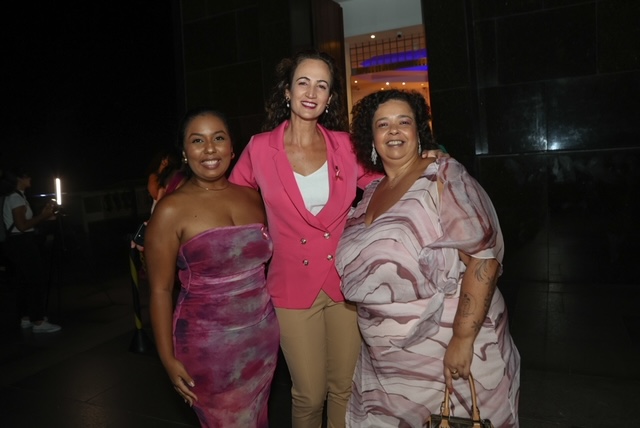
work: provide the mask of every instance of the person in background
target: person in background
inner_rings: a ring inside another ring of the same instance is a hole
[[[6,238],[6,228],[4,225],[4,219],[0,229],[0,271],[2,274],[4,280],[7,274],[7,265],[8,265],[4,251],[4,245]],[[4,205],[4,201],[5,197],[13,192],[13,188],[8,182],[6,175],[2,166],[0,166],[0,210]]]
[[[151,211],[152,213],[156,204],[164,195],[169,189],[169,193],[179,186],[181,179],[172,184],[172,180],[181,168],[181,164],[179,159],[174,153],[164,151],[155,156],[149,168],[148,176],[147,189],[153,201]],[[171,183],[171,189],[167,188]]]
[[[267,285],[275,306],[280,328],[281,346],[292,380],[292,420],[294,428],[321,428],[323,421],[323,410],[326,399],[328,428],[344,427],[346,407],[351,391],[351,380],[361,342],[354,305],[344,301],[340,288],[340,278],[334,264],[335,252],[358,187],[363,188],[380,174],[369,174],[359,165],[351,147],[342,91],[342,81],[334,60],[327,54],[312,50],[283,59],[276,67],[277,81],[267,102],[267,114],[262,133],[253,136],[230,174],[230,182],[259,189],[263,198],[274,246],[274,254],[268,270]]]
[[[253,189],[229,183],[226,174],[234,154],[227,121],[220,112],[207,108],[197,108],[186,113],[181,125],[179,140],[187,179],[183,185],[160,200],[149,221],[145,237],[145,250],[150,288],[150,308],[152,325],[159,356],[177,393],[194,408],[203,427],[248,428],[264,428],[268,426],[267,403],[278,354],[279,330],[273,306],[265,284],[265,266],[272,253],[272,243],[265,224],[265,212],[259,193]],[[177,259],[181,288],[174,311],[173,292]]]
[[[509,332],[506,305],[496,284],[502,268],[503,240],[498,219],[488,195],[457,161],[451,158],[424,159],[418,154],[434,144],[429,125],[429,109],[421,93],[391,89],[371,94],[360,100],[353,108],[352,135],[353,146],[360,162],[372,171],[384,172],[384,177],[373,182],[366,188],[361,201],[350,215],[337,251],[337,269],[342,276],[344,296],[357,305],[359,327],[364,340],[353,382],[353,391],[347,415],[347,425],[351,427],[422,427],[431,413],[439,413],[446,386],[452,391],[451,402],[457,416],[466,416],[471,406],[470,387],[452,381],[474,376],[481,417],[490,419],[496,428],[517,427],[520,358]]]
[[[152,198],[152,204],[150,214],[152,214],[159,200],[166,195],[171,193],[181,186],[186,180],[185,174],[181,167],[182,166],[175,154],[162,152],[159,165],[156,169],[152,168],[148,178],[147,190]],[[139,251],[140,262],[138,275],[142,278],[146,278],[146,263],[144,255],[144,246],[134,238],[130,242],[130,247]],[[147,223],[145,220],[140,230],[145,230]],[[157,165],[159,160],[154,160],[151,165]]]
[[[32,328],[33,333],[52,333],[61,330],[61,326],[48,322],[45,313],[45,275],[46,269],[35,232],[35,227],[47,220],[55,218],[55,201],[48,201],[37,215],[35,216],[24,192],[31,186],[31,177],[24,169],[16,168],[14,172],[6,171],[7,180],[11,183],[12,192],[4,198],[3,207],[3,221],[6,232],[6,240],[3,248],[7,259],[12,263],[19,281],[18,308],[22,317],[21,322],[21,328]]]

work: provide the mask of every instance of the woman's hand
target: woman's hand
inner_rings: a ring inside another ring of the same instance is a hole
[[[44,206],[41,211],[39,216],[42,220],[46,220],[54,216],[55,216],[56,201],[48,201]]]
[[[471,364],[473,357],[473,346],[474,340],[470,338],[458,338],[454,336],[449,343],[443,361],[444,367],[443,371],[445,378],[445,382],[450,391],[453,391],[453,380],[457,380],[461,377],[466,380],[468,380]]]
[[[499,272],[500,264],[496,259],[481,259],[459,252],[460,258],[467,267],[463,275],[458,305],[453,324],[453,335],[448,345],[444,358],[444,370],[446,384],[452,390],[452,381],[459,378],[468,379],[470,371],[471,362],[473,358],[473,344],[481,328],[490,307]]]
[[[421,152],[421,156],[423,159],[428,158],[449,158],[450,156],[449,154],[442,150],[424,150]]]
[[[130,247],[131,249],[135,248],[140,252],[144,252],[144,247],[140,242],[136,242],[136,236],[134,235],[133,239],[131,239],[130,243]],[[147,225],[147,221],[143,222],[144,227],[148,226]]]
[[[183,399],[191,406],[192,406],[194,402],[198,400],[197,396],[192,392],[190,388],[194,388],[195,384],[193,380],[183,365],[178,359],[173,358],[164,365],[174,387],[174,388]]]

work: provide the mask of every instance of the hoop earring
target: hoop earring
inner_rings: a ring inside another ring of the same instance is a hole
[[[376,166],[378,155],[376,151],[375,147],[372,142],[372,147],[371,160],[374,166],[375,164]]]

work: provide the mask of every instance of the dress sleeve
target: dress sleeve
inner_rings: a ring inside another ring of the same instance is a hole
[[[357,180],[357,187],[364,190],[372,181],[383,177],[383,174],[376,172],[372,172],[368,171],[364,168],[357,162],[357,169],[358,173]]]
[[[437,175],[438,180],[443,183],[439,209],[439,217],[443,235],[428,246],[432,248],[454,248],[476,258],[488,259],[493,258],[502,263],[504,244],[497,215],[489,197],[482,187],[466,170],[460,163],[451,158],[440,160]]]
[[[26,206],[26,200],[20,196],[17,192],[15,192],[6,197],[7,204],[9,205],[11,211],[16,208],[20,207],[21,206]]]
[[[230,181],[235,184],[254,188],[254,189],[258,190],[258,186],[253,169],[252,154],[252,149],[255,137],[252,137],[240,156],[229,177]]]

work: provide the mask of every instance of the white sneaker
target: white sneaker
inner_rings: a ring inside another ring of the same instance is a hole
[[[54,324],[47,322],[49,321],[44,321],[40,324],[33,324],[33,333],[49,333],[56,332],[60,330],[61,330],[61,326]]]
[[[22,318],[21,321],[21,328],[25,329],[33,327],[34,324],[33,324],[29,318]],[[44,321],[48,321],[48,317],[44,315],[43,320]]]

